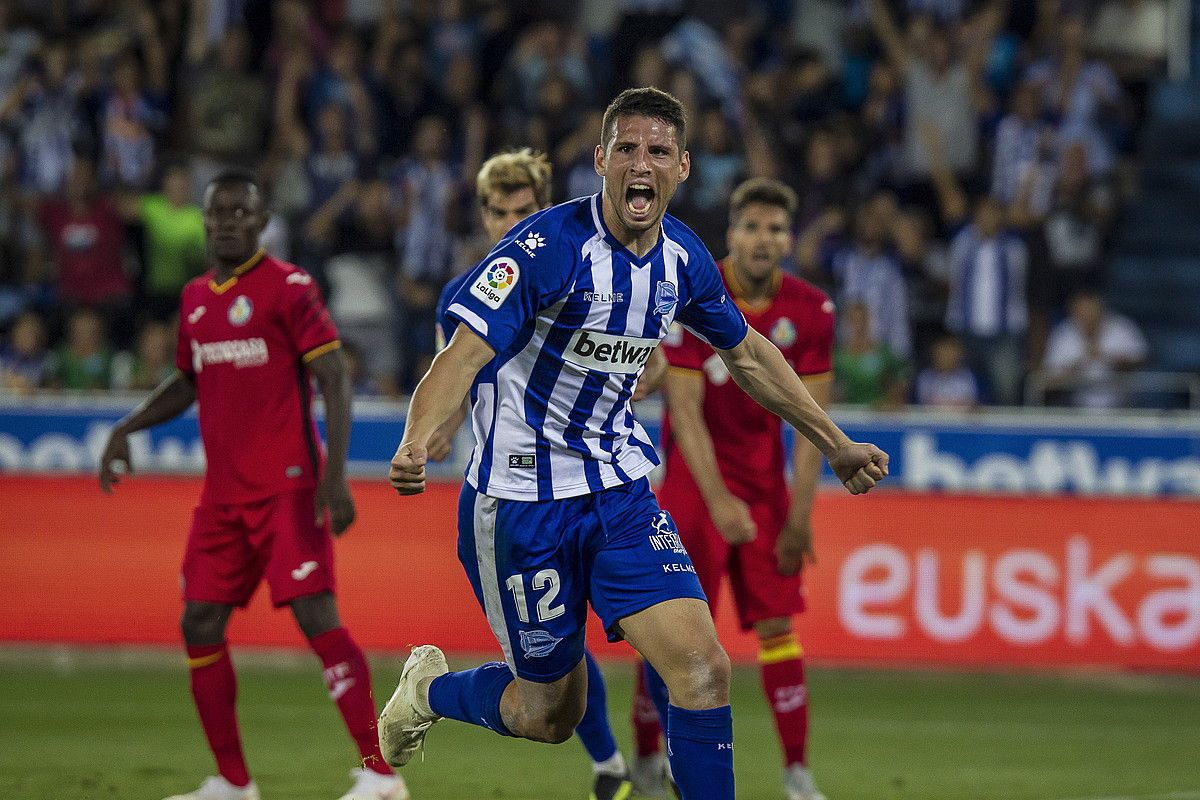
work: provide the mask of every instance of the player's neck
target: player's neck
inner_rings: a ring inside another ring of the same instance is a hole
[[[626,229],[613,209],[607,197],[603,197],[601,204],[601,214],[605,225],[613,237],[620,244],[640,259],[653,249],[658,242],[662,227],[662,218],[658,219],[653,226],[643,231],[632,233]]]
[[[761,278],[752,276],[746,271],[733,258],[726,258],[725,265],[731,289],[736,299],[753,305],[760,304],[770,301],[778,291],[781,270],[777,267]]]
[[[241,274],[259,260],[264,253],[263,249],[257,249],[247,256],[236,260],[230,260],[215,258],[211,261],[210,265],[217,283],[222,283],[231,278]]]

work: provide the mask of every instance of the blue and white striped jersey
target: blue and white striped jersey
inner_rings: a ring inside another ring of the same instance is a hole
[[[657,245],[643,257],[636,257],[613,237],[602,220],[599,194],[542,210],[518,224],[463,281],[439,321],[445,331],[460,322],[486,341],[497,355],[480,373],[473,388],[472,423],[476,442],[466,477],[479,492],[499,498],[533,501],[567,498],[626,483],[646,475],[659,463],[652,441],[631,413],[630,396],[651,352],[676,319],[714,347],[728,350],[744,338],[748,326],[734,302],[728,297],[714,261],[696,235],[676,219],[666,215]]]

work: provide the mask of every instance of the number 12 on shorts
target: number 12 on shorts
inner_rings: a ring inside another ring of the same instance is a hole
[[[532,589],[536,591],[545,590],[536,607],[538,622],[545,622],[563,615],[566,610],[564,605],[552,605],[560,592],[561,584],[557,570],[548,568],[535,573],[531,582]],[[506,580],[505,585],[512,593],[518,617],[522,623],[529,623],[530,619],[525,590],[523,574],[514,574]]]

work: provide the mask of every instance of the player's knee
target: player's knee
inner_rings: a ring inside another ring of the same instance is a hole
[[[209,604],[187,603],[180,619],[180,626],[185,642],[192,645],[217,644],[223,640],[228,613],[223,606]]]
[[[672,703],[685,708],[705,708],[716,707],[728,704],[731,675],[731,667],[729,657],[721,646],[714,640],[709,646],[693,653],[685,669],[680,672],[673,685],[669,685]]]
[[[756,634],[760,641],[764,641],[792,633],[791,619],[788,617],[779,617],[760,621],[754,623],[754,629]]]

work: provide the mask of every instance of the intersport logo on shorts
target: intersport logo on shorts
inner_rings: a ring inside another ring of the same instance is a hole
[[[224,364],[231,364],[236,368],[261,366],[269,362],[269,353],[265,339],[258,337],[248,339],[219,341],[204,343],[191,341],[193,370],[199,374],[205,366]]]
[[[619,374],[635,374],[644,367],[658,341],[654,339],[621,336],[580,329],[572,337],[564,353],[564,360],[581,367]]]

